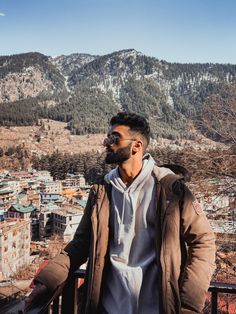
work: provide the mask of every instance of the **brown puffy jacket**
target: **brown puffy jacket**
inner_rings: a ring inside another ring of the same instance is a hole
[[[161,275],[159,280],[161,305],[159,310],[159,314],[179,314],[181,307],[189,309],[194,313],[200,313],[203,308],[212,273],[214,269],[215,253],[215,238],[210,226],[204,214],[196,200],[179,175],[171,174],[162,177],[160,168],[155,165],[153,174],[156,179],[156,218],[155,222],[156,234],[156,261],[161,269]],[[66,280],[69,271],[73,271],[88,260],[86,279],[86,301],[84,313],[99,313],[99,304],[102,281],[106,272],[106,266],[108,253],[109,231],[110,186],[103,181],[92,187],[83,217],[74,237],[62,252],[58,255],[37,275],[36,279],[46,285],[50,290],[54,290],[59,285]]]

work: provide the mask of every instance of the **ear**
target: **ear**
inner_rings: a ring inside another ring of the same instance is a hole
[[[141,150],[143,149],[143,142],[140,140],[136,140],[133,145],[132,150],[135,154],[136,153]]]

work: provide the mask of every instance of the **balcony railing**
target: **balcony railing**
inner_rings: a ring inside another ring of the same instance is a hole
[[[46,297],[42,299],[30,309],[25,313],[30,314],[68,314],[79,313],[78,306],[80,305],[80,301],[78,290],[78,280],[85,277],[85,270],[77,270],[70,278],[55,291],[53,295]],[[218,297],[219,293],[228,294],[236,294],[236,284],[232,284],[215,282],[211,282],[209,289],[209,291],[211,294],[211,314],[218,314]]]

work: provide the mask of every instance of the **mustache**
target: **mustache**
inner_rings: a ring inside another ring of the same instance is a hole
[[[106,152],[114,152],[112,148],[110,147],[106,147]]]

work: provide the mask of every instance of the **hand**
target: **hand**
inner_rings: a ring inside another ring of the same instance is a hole
[[[47,287],[43,284],[39,283],[37,283],[35,287],[32,291],[29,296],[25,298],[25,310],[27,310],[32,306],[33,302],[39,298],[41,296],[47,291]]]

